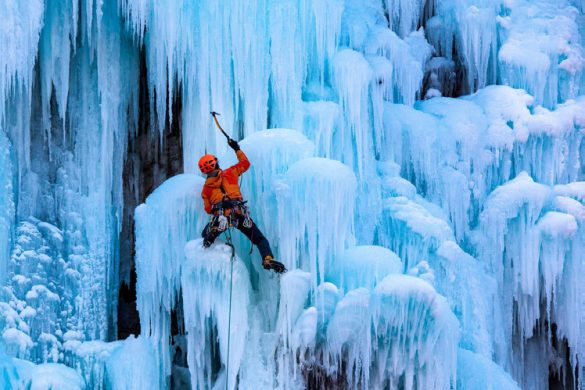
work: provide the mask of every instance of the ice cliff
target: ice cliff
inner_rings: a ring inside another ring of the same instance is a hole
[[[227,0],[222,2],[174,0],[2,0],[0,8],[0,387],[10,389],[142,389],[146,388],[239,389],[510,389],[585,388],[585,71],[585,1],[579,0]],[[199,193],[204,181],[195,164],[202,153],[216,153],[223,168],[236,161],[208,113],[218,110],[222,125],[239,143],[253,164],[240,183],[254,218],[289,271],[280,277],[262,269],[258,253],[241,234],[233,232],[234,256],[223,235],[210,249],[203,249],[199,235],[207,220]]]

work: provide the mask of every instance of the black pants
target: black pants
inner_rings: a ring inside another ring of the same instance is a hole
[[[233,226],[239,230],[255,245],[256,245],[263,259],[267,256],[273,256],[269,242],[253,221],[250,227],[244,226],[245,215],[237,214],[233,214],[228,217],[231,221]],[[202,233],[202,237],[212,243],[213,243],[218,236],[223,232],[218,229],[219,222],[217,218],[215,218],[205,226]]]

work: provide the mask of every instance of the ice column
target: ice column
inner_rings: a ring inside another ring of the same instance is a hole
[[[308,158],[295,163],[284,176],[278,196],[278,210],[280,249],[281,258],[289,269],[300,268],[311,272],[314,287],[324,278],[326,269],[337,253],[353,242],[353,225],[356,179],[352,171],[345,165],[337,161],[321,158]]]
[[[277,211],[276,187],[278,182],[291,166],[298,161],[313,156],[314,144],[298,131],[287,129],[268,129],[251,134],[239,143],[241,147],[248,157],[251,163],[251,167],[245,174],[240,181],[243,194],[253,212],[252,215],[267,237],[276,239],[278,222],[275,218]],[[233,156],[229,159],[233,162]]]
[[[412,274],[417,275],[433,284],[439,293],[447,298],[461,325],[461,345],[490,358],[492,354],[494,339],[503,337],[494,330],[494,324],[500,323],[497,313],[493,314],[495,297],[498,291],[495,279],[486,271],[481,263],[463,250],[456,242],[452,231],[439,210],[416,195],[413,185],[395,174],[399,167],[393,164],[387,164],[384,168],[380,167],[386,176],[382,179],[384,191],[391,196],[383,202],[385,206],[376,231],[376,242],[400,253],[405,264],[400,269]],[[352,279],[367,267],[359,265],[359,269],[350,273]]]
[[[331,360],[331,374],[346,377],[347,385],[352,389],[367,388],[370,380],[372,337],[370,319],[370,291],[365,288],[358,288],[348,292],[338,303],[327,327],[326,348]]]
[[[371,165],[372,158],[371,153],[373,146],[373,138],[370,125],[368,104],[369,100],[369,88],[372,77],[372,71],[368,62],[361,53],[348,49],[344,49],[336,54],[333,60],[333,73],[334,83],[345,118],[345,124],[342,128],[341,142],[340,146],[343,154],[342,161],[356,168],[359,176],[362,176]]]
[[[118,349],[114,350],[106,362],[107,377],[107,387],[113,389],[119,389],[138,390],[155,386],[153,385],[160,382],[160,372],[156,358],[155,350],[150,339],[144,336],[141,336],[137,338],[131,337],[123,341]]]
[[[480,216],[478,243],[481,259],[496,278],[501,296],[497,304],[502,314],[504,339],[497,340],[495,352],[497,360],[505,365],[509,363],[510,355],[503,351],[510,350],[506,346],[512,342],[513,327],[517,325],[520,338],[526,339],[532,336],[535,323],[540,316],[540,244],[540,232],[535,226],[551,194],[550,188],[534,182],[526,172],[521,172],[516,178],[494,190],[486,202],[484,210]],[[520,309],[515,313],[513,307],[516,303]],[[518,241],[525,244],[517,245]]]
[[[14,176],[11,147],[8,139],[0,127],[0,221],[0,285],[4,285],[6,276],[8,271],[8,263],[10,259],[10,254],[14,224],[15,212],[13,180]]]
[[[203,203],[200,195],[203,182],[202,177],[184,173],[168,179],[148,197],[145,203],[137,207],[135,216],[136,222],[136,261],[137,283],[137,306],[140,313],[142,335],[153,337],[156,344],[161,366],[163,384],[166,376],[170,374],[170,313],[175,304],[181,284],[181,266],[185,259],[184,247],[188,241],[199,236],[206,217],[203,213]]]
[[[328,73],[330,64],[329,63],[338,45],[341,32],[341,25],[342,15],[344,8],[344,2],[340,0],[324,0],[326,1],[312,0],[312,9],[315,21],[315,31],[316,59],[315,63],[316,67],[319,71],[319,78],[322,84],[325,83],[325,78]]]
[[[421,31],[411,33],[407,39],[403,40],[399,38],[396,34],[382,25],[377,25],[372,28],[365,47],[365,52],[370,55],[377,55],[385,57],[391,62],[393,68],[392,77],[393,92],[388,100],[392,102],[403,103],[411,106],[415,101],[423,79],[424,64],[430,57],[432,53],[432,48],[426,41]]]
[[[8,113],[8,102],[13,98],[14,105],[23,117],[30,115],[30,109],[33,79],[33,73],[38,47],[38,43],[43,22],[44,5],[42,0],[35,0],[23,2],[15,0],[3,1],[0,5],[0,18],[3,22],[0,32],[0,50],[3,54],[0,60],[0,130],[8,132],[5,120]],[[13,132],[14,139],[21,140],[15,144],[22,144],[23,153],[18,153],[19,161],[19,166],[28,166],[30,159],[28,147],[30,143],[30,134],[27,125],[21,131]]]
[[[457,361],[457,388],[464,389],[468,389],[487,388],[505,390],[520,390],[520,388],[510,375],[499,366],[489,359],[485,357],[464,349],[459,349]]]
[[[305,102],[304,107],[305,117],[303,125],[303,133],[316,144],[316,154],[321,157],[337,159],[341,159],[343,154],[338,143],[339,141],[336,136],[336,132],[340,130],[342,115],[340,104],[330,101],[316,101],[312,102]]]
[[[150,96],[154,104],[150,107],[159,115],[156,119],[159,129],[163,129],[170,102],[165,91],[169,90],[168,96],[173,97],[175,93],[182,93],[183,111],[182,123],[184,144],[185,164],[189,172],[196,169],[195,156],[202,154],[205,150],[224,146],[223,140],[215,128],[209,111],[214,110],[222,113],[222,124],[236,139],[240,128],[245,135],[267,127],[269,77],[271,68],[269,18],[270,1],[265,0],[252,3],[230,1],[220,6],[214,3],[184,4],[174,1],[152,1],[124,0],[123,8],[130,21],[134,34],[144,40],[147,54]],[[299,72],[303,69],[303,62],[299,62]],[[303,52],[295,51],[292,55],[299,56]],[[182,86],[181,90],[176,91],[175,86]],[[282,68],[281,74],[287,76]]]
[[[448,389],[455,385],[456,378],[457,346],[459,339],[458,323],[445,298],[437,294],[431,285],[421,279],[404,275],[389,275],[375,288],[371,303],[372,321],[372,364],[370,386],[395,388],[401,382],[405,389]]]
[[[297,361],[298,345],[295,345],[295,331],[296,325],[305,308],[308,301],[311,284],[311,274],[298,269],[286,273],[281,279],[280,292],[280,301],[278,317],[276,328],[281,337],[277,354],[278,368],[278,381],[280,386],[285,389],[296,388],[302,383]]]
[[[186,261],[183,265],[181,278],[184,315],[188,346],[188,360],[192,387],[199,389],[223,388],[234,389],[248,335],[248,311],[251,289],[248,270],[242,261],[237,258],[232,259],[232,248],[218,241],[208,249],[202,248],[202,239],[188,242],[185,248]],[[220,372],[214,372],[214,363],[218,358],[221,363]],[[228,315],[231,307],[231,321]],[[232,289],[232,295],[230,303],[230,289]],[[228,356],[228,336],[230,339]]]

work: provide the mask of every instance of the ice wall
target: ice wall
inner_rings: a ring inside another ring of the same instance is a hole
[[[185,249],[186,259],[182,271],[182,292],[186,334],[188,345],[188,360],[191,376],[191,387],[205,389],[218,388],[235,388],[248,333],[248,312],[250,289],[249,274],[244,264],[238,258],[232,258],[232,248],[219,242],[206,251],[202,246],[202,239],[188,243]],[[221,363],[221,369],[216,374],[213,364],[218,358]]]
[[[0,353],[0,385],[5,389],[17,389],[21,388],[42,389],[47,389],[58,388],[66,390],[81,390],[86,388],[86,384],[83,378],[73,369],[62,365],[51,363],[36,365],[28,361],[12,358]]]
[[[291,166],[284,177],[281,193],[278,198],[278,221],[287,221],[286,224],[279,223],[280,251],[281,257],[287,267],[292,269],[299,268],[310,271],[315,285],[324,280],[325,270],[342,249],[353,241],[353,209],[355,201],[356,181],[354,174],[348,167],[337,161],[321,158],[309,158],[300,161]],[[326,198],[326,203],[320,203]],[[316,203],[316,196],[320,198]]]
[[[73,1],[69,2],[49,1],[15,2],[9,1],[0,6],[0,15],[5,22],[0,29],[4,54],[0,68],[0,132],[9,136],[13,151],[9,159],[2,163],[3,174],[10,168],[13,172],[15,212],[8,206],[3,209],[16,215],[15,223],[3,238],[14,237],[8,257],[4,252],[0,264],[10,263],[7,286],[2,297],[19,316],[9,332],[21,331],[33,340],[21,353],[38,362],[63,361],[65,357],[63,346],[67,332],[72,331],[78,340],[99,339],[104,340],[115,337],[117,295],[118,239],[122,206],[122,169],[128,132],[137,120],[138,50],[126,34],[117,5],[112,2]]]
[[[0,9],[0,133],[0,333],[0,350],[39,363],[63,362],[77,369],[89,387],[128,387],[121,370],[157,374],[136,377],[163,387],[191,380],[195,387],[333,388],[337,387],[474,388],[478,382],[493,387],[545,388],[549,381],[578,386],[575,370],[582,370],[585,317],[579,314],[585,302],[583,287],[583,129],[585,125],[583,23],[583,1],[553,0],[518,1],[286,0],[204,2],[131,0],[7,1]],[[199,198],[202,179],[192,174],[168,180],[137,209],[137,296],[143,335],[123,345],[103,341],[115,338],[119,236],[123,221],[123,180],[139,180],[138,175],[123,176],[126,149],[137,129],[163,142],[165,131],[180,131],[186,172],[195,172],[197,158],[206,151],[219,155],[223,168],[235,159],[208,115],[211,110],[222,112],[221,123],[249,156],[253,165],[241,185],[255,219],[290,272],[280,279],[265,271],[238,232],[234,238],[238,259],[234,264],[240,305],[232,312],[239,328],[227,358],[226,327],[227,252],[221,244],[205,252],[192,242],[185,257],[185,243],[196,238],[205,221]],[[128,367],[119,363],[136,352],[156,356],[157,362]]]
[[[565,207],[567,200],[554,198],[554,192],[551,187],[536,183],[523,171],[514,179],[493,191],[486,203],[486,209],[480,216],[480,245],[485,245],[481,251],[497,280],[500,290],[508,293],[500,296],[499,308],[503,313],[504,323],[509,324],[504,330],[506,339],[511,341],[515,334],[522,339],[531,339],[539,329],[538,324],[547,320],[558,325],[557,333],[565,338],[572,351],[571,362],[582,355],[581,336],[581,323],[569,313],[578,311],[583,297],[582,284],[573,282],[576,273],[582,272],[583,262],[581,257],[573,253],[583,245],[582,234],[577,223],[580,207],[573,209]],[[511,350],[513,356],[518,355],[524,360],[525,350]],[[515,372],[521,382],[529,372]],[[510,244],[522,239],[523,245]],[[545,364],[541,361],[534,365]],[[567,202],[576,206],[572,201]]]
[[[171,369],[171,340],[171,310],[175,307],[181,287],[181,268],[185,258],[184,245],[190,240],[198,237],[203,226],[204,216],[203,203],[200,194],[204,179],[190,174],[176,175],[167,181],[149,196],[144,204],[136,209],[136,271],[138,276],[137,283],[137,307],[140,314],[142,334],[151,337],[155,342],[161,375],[160,385],[164,386]]]
[[[353,289],[344,294],[339,292],[330,284],[319,288],[314,296],[307,295],[310,284],[308,274],[295,271],[282,278],[281,303],[287,306],[278,314],[284,340],[281,349],[282,357],[279,366],[279,388],[302,388],[301,375],[312,376],[315,383],[323,383],[355,389],[362,388],[403,387],[407,389],[421,388],[449,388],[455,377],[456,347],[458,339],[457,322],[444,298],[436,294],[432,286],[418,278],[398,274],[387,276],[374,287]],[[334,309],[330,299],[331,293],[339,297]],[[433,361],[426,359],[431,356],[436,357],[440,349],[440,358]],[[300,353],[300,359],[295,362],[295,356]]]
[[[315,147],[313,143],[299,132],[291,129],[271,129],[256,132],[242,140],[241,145],[252,165],[244,178],[240,181],[242,190],[247,196],[248,204],[254,215],[254,219],[263,229],[269,238],[278,238],[278,224],[274,217],[278,211],[277,207],[277,192],[280,186],[279,182],[293,164],[300,160],[313,156]],[[221,164],[226,167],[235,162],[235,157],[231,151],[222,159]]]
[[[2,212],[0,218],[0,283],[5,284],[9,265],[7,262],[10,257],[11,246],[12,242],[12,231],[14,224],[15,214],[14,191],[13,175],[14,175],[12,160],[12,149],[8,139],[2,130],[0,130],[0,166],[2,167],[0,170],[0,204],[2,208]]]

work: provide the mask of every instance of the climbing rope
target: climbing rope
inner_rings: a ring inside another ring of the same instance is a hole
[[[227,351],[226,374],[226,384],[225,388],[228,390],[229,380],[230,349],[231,329],[231,317],[232,301],[233,279],[233,266],[235,259],[235,248],[232,242],[231,227],[228,227],[225,232],[226,240],[226,244],[231,247],[230,273],[230,283],[229,296],[228,329],[228,340]]]

